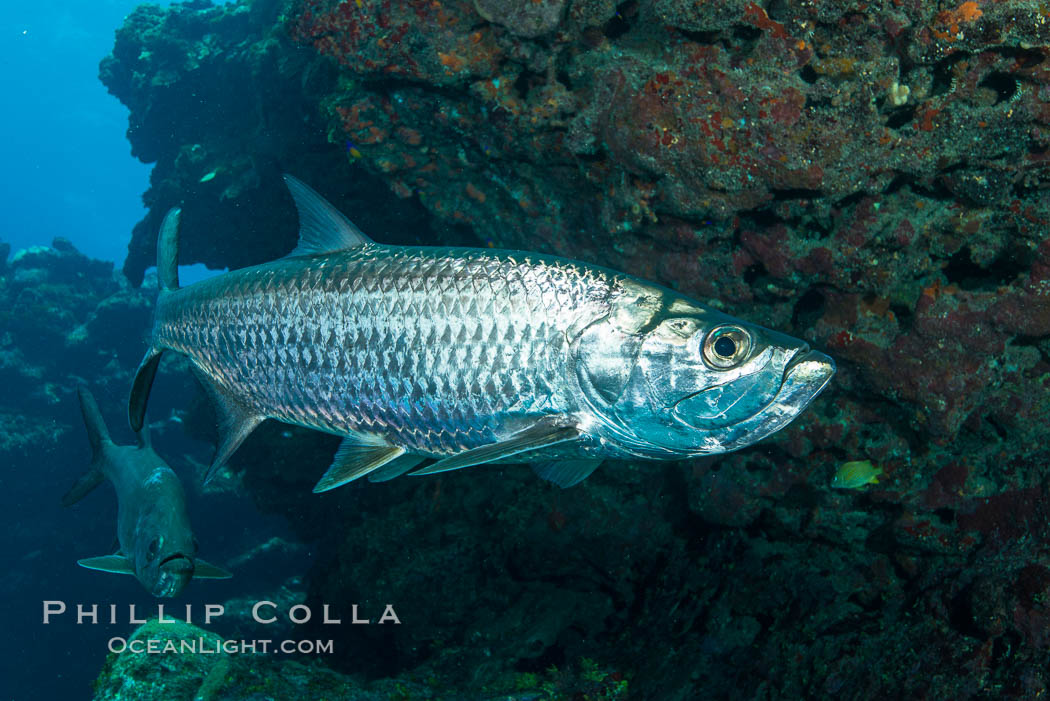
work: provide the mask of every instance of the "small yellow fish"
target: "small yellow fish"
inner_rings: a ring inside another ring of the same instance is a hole
[[[831,487],[842,489],[857,489],[869,484],[878,483],[878,477],[883,474],[883,470],[873,464],[870,460],[844,462],[831,480]]]
[[[210,181],[216,177],[218,171],[214,170],[200,178],[199,183],[206,183]]]

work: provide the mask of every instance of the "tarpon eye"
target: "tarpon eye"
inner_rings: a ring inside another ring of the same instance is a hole
[[[152,562],[158,555],[160,546],[159,539],[155,539],[150,542],[146,555],[147,562]]]
[[[750,335],[746,330],[736,326],[720,326],[709,332],[702,344],[702,352],[704,360],[711,366],[718,369],[725,369],[734,367],[744,361],[749,355],[752,343]]]
[[[713,345],[714,353],[720,357],[732,357],[736,352],[736,343],[727,335],[723,335],[716,339]]]

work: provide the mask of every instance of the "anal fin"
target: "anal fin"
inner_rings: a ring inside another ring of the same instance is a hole
[[[79,559],[77,564],[86,568],[116,574],[125,574],[134,575],[135,573],[133,565],[129,559],[119,554],[105,556]]]
[[[567,488],[584,481],[604,460],[600,458],[595,459],[585,459],[552,461],[532,464],[532,468],[537,475],[563,488]]]
[[[330,490],[379,469],[406,454],[403,448],[383,444],[379,445],[361,443],[358,438],[352,436],[344,439],[335,455],[332,464],[313,489],[314,494]]]
[[[437,473],[486,463],[577,439],[581,434],[580,430],[574,426],[557,425],[547,421],[541,421],[528,428],[514,434],[504,441],[482,446],[445,458],[412,473],[413,476]]]
[[[408,472],[417,466],[426,459],[425,457],[406,453],[368,474],[368,480],[371,482],[383,482],[391,480]]]
[[[212,400],[217,419],[219,439],[212,463],[205,474],[204,483],[208,483],[250,434],[265,418],[219,384],[206,373],[194,366],[194,373]]]

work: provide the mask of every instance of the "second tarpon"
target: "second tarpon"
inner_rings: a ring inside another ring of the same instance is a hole
[[[62,502],[67,506],[74,504],[107,479],[114,485],[118,505],[117,528],[118,551],[114,554],[78,560],[82,567],[113,573],[134,575],[152,595],[163,597],[176,596],[192,578],[222,579],[232,577],[230,573],[196,557],[197,545],[190,526],[182,485],[174,472],[150,446],[148,427],[138,431],[138,445],[123,446],[113,443],[93,396],[84,388],[78,388],[78,394],[93,456],[90,468],[63,497]]]
[[[605,458],[673,460],[730,451],[748,446],[789,424],[831,380],[835,363],[802,341],[725,315],[667,289],[625,274],[571,260],[531,253],[485,249],[388,246],[374,243],[323,198],[300,181],[285,176],[300,217],[300,243],[286,258],[224,274],[180,289],[177,276],[178,209],[166,216],[158,242],[159,295],[150,345],[132,388],[128,414],[133,428],[141,427],[150,387],[164,350],[185,354],[216,404],[221,437],[209,475],[222,465],[259,423],[268,417],[345,437],[333,463],[314,489],[321,492],[365,475],[376,482],[403,474],[427,474],[493,462],[530,462],[540,475],[564,487],[580,482]]]

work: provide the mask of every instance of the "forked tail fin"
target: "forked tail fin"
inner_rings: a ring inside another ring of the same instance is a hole
[[[82,475],[78,479],[62,498],[63,506],[69,506],[77,502],[93,490],[104,481],[104,475],[100,467],[103,460],[104,445],[111,442],[110,435],[94,397],[86,387],[78,386],[77,391],[81,409],[87,431],[92,453],[92,463],[89,469]]]
[[[178,277],[178,232],[181,209],[176,207],[168,211],[163,220],[158,237],[157,250],[157,265],[159,286],[161,295],[179,288]],[[136,374],[129,399],[128,415],[131,428],[137,433],[142,430],[148,400],[153,381],[158,368],[163,349],[156,347],[151,340],[151,344]]]
[[[92,461],[97,461],[101,455],[103,444],[111,441],[110,434],[99,409],[96,401],[91,392],[85,386],[78,386],[77,390],[81,411],[87,431],[92,452]]]

